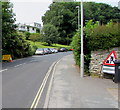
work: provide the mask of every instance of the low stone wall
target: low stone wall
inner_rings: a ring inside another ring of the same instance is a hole
[[[114,48],[107,50],[102,50],[96,51],[92,51],[91,58],[90,66],[89,69],[90,73],[99,74],[101,73],[101,65],[103,62],[105,60],[112,50],[114,50],[116,52],[118,60],[119,58],[120,60],[120,47],[116,47],[118,48]]]

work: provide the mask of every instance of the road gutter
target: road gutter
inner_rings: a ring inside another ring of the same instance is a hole
[[[50,93],[52,88],[53,80],[54,80],[54,74],[55,74],[56,67],[58,64],[63,58],[67,56],[62,57],[60,60],[57,61],[56,64],[54,65],[54,68],[53,68],[52,75],[51,75],[51,79],[50,80],[49,86],[47,91],[47,94],[45,99],[45,102],[43,108],[48,108],[49,102],[50,101]],[[68,55],[67,55],[68,56]]]
[[[51,72],[53,69],[56,63],[55,61],[49,68],[48,73],[47,71],[46,75],[43,80],[42,84],[40,86],[40,88],[39,88],[37,93],[30,108],[30,110],[35,110],[36,109],[41,97],[46,84],[49,77],[51,73]]]

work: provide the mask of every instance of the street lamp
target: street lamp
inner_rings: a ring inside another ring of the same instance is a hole
[[[81,78],[85,77],[84,76],[84,56],[83,47],[84,49],[83,44],[83,0],[81,0],[81,60],[80,62],[81,66],[80,68]]]
[[[80,3],[81,7],[81,50],[80,61],[80,70],[81,78],[85,77],[84,76],[84,58],[83,45],[83,0],[81,0],[81,5]],[[77,9],[78,7],[78,32],[80,33],[79,31],[80,25],[80,6],[76,6]],[[79,35],[80,35],[80,34],[79,34]]]
[[[78,30],[79,32],[80,24],[80,6],[76,6],[77,9],[78,7]]]

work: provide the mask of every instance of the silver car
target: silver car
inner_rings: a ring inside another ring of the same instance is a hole
[[[35,53],[37,55],[44,55],[45,53],[43,48],[38,48]]]

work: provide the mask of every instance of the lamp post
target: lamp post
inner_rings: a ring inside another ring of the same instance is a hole
[[[79,32],[80,24],[80,6],[76,6],[77,9],[78,7],[78,30]]]
[[[84,56],[83,47],[84,49],[83,44],[83,0],[81,0],[81,56],[80,60],[81,58],[80,63],[81,66],[80,67],[81,78],[85,77],[84,76]]]
[[[83,47],[83,0],[81,0],[81,4],[80,5],[81,5],[81,55],[80,55],[80,74],[82,79],[84,77],[84,52],[83,52],[83,49],[84,47]],[[78,30],[80,31],[79,29],[80,28],[80,6],[76,6],[76,8],[78,8]],[[79,33],[80,33],[80,32]],[[79,34],[80,35],[80,34]]]

